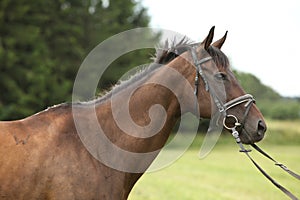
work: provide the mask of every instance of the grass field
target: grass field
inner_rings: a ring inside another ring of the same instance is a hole
[[[170,166],[161,170],[143,175],[129,196],[129,200],[163,200],[167,199],[194,200],[208,199],[219,200],[270,200],[268,199],[276,200],[289,199],[260,173],[251,162],[244,154],[238,152],[238,147],[231,137],[222,136],[220,141],[209,155],[201,161],[198,156],[202,137],[198,137],[190,149],[179,159]],[[291,122],[269,121],[269,134],[260,146],[276,159],[283,163],[296,172],[300,173],[300,142],[298,143],[300,136],[300,122],[295,121]],[[250,152],[254,158],[273,178],[300,198],[300,182],[286,173],[256,152]],[[284,136],[280,135],[281,132]]]

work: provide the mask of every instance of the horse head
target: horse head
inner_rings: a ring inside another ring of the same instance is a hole
[[[251,144],[260,141],[264,136],[266,129],[266,124],[262,114],[256,105],[253,97],[245,92],[231,70],[229,60],[225,54],[220,50],[226,40],[227,32],[225,34],[222,38],[213,43],[214,27],[212,27],[207,37],[200,43],[190,45],[189,54],[186,59],[190,61],[189,67],[190,75],[189,79],[191,84],[195,83],[194,86],[200,113],[200,117],[208,118],[212,118],[216,113],[220,115],[217,119],[217,124],[221,125],[230,130],[234,128],[239,132],[242,143]]]

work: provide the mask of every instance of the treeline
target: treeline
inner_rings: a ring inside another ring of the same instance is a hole
[[[300,98],[289,98],[281,96],[271,88],[262,84],[260,80],[252,74],[240,72],[235,71],[236,76],[240,82],[243,88],[249,93],[255,96],[257,105],[260,109],[264,115],[266,117],[274,119],[286,120],[295,119],[300,119]]]
[[[42,110],[52,105],[71,100],[72,89],[76,74],[80,65],[89,52],[102,41],[115,34],[137,27],[143,27],[148,26],[150,19],[145,8],[139,3],[133,0],[32,0],[0,0],[0,120],[9,120],[22,118],[29,115]],[[149,52],[141,51],[137,55],[128,55],[112,64],[119,67],[112,67],[108,74],[112,74],[106,79],[101,79],[99,86],[104,88],[113,84],[111,76],[117,77],[121,75],[137,63],[147,63],[144,61],[149,59]]]

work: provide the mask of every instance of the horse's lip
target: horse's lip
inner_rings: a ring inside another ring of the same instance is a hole
[[[256,143],[260,141],[264,138],[264,134],[258,135],[257,133],[256,137],[250,134],[249,133],[248,131],[243,128],[241,132],[241,133],[240,137],[243,144],[252,144]]]
[[[253,144],[255,143],[255,139],[250,135],[252,134],[248,134],[250,133],[244,128],[242,128],[241,134],[242,132],[241,140],[243,144]],[[247,139],[245,142],[244,139],[247,138]]]

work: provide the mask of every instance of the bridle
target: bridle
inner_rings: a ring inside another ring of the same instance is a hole
[[[255,101],[252,95],[248,94],[243,95],[236,98],[225,103],[220,100],[217,95],[212,92],[209,92],[216,106],[223,117],[223,126],[228,130],[232,132],[232,134],[240,148],[240,152],[245,153],[247,156],[260,172],[270,181],[278,188],[293,200],[298,200],[298,198],[285,188],[278,183],[261,168],[253,159],[248,153],[252,150],[247,150],[243,145],[239,136],[238,128],[241,129],[243,128],[247,118],[249,112],[251,107]],[[209,85],[204,73],[201,65],[213,59],[211,56],[206,57],[199,60],[196,51],[195,47],[196,44],[190,46],[190,50],[196,71],[195,82],[194,94],[197,100],[198,94],[199,78],[201,77],[204,83],[206,92],[210,90]],[[276,166],[278,166],[285,171],[300,181],[300,175],[297,174],[290,170],[283,164],[279,163],[255,144],[251,144],[252,147],[266,157],[275,163]],[[241,104],[244,104],[245,110],[241,123],[236,116],[231,114],[227,116],[227,111],[232,108]],[[233,121],[234,122],[229,124],[225,121]],[[198,105],[196,100],[196,106]]]
[[[218,110],[223,116],[225,118],[226,118],[228,110],[241,104],[245,103],[244,107],[246,108],[241,125],[243,127],[251,107],[255,100],[252,95],[248,94],[243,95],[224,103],[219,99],[217,95],[212,92],[210,92],[210,94]],[[211,60],[212,60],[212,57],[210,56],[198,60],[198,58],[195,47],[194,48],[195,44],[190,47],[190,51],[193,59],[194,65],[196,69],[196,73],[194,85],[195,85],[194,92],[195,97],[196,95],[196,99],[198,97],[198,93],[199,79],[201,77],[203,81],[205,86],[205,90],[208,91],[210,90],[209,85],[202,68],[202,64]]]

